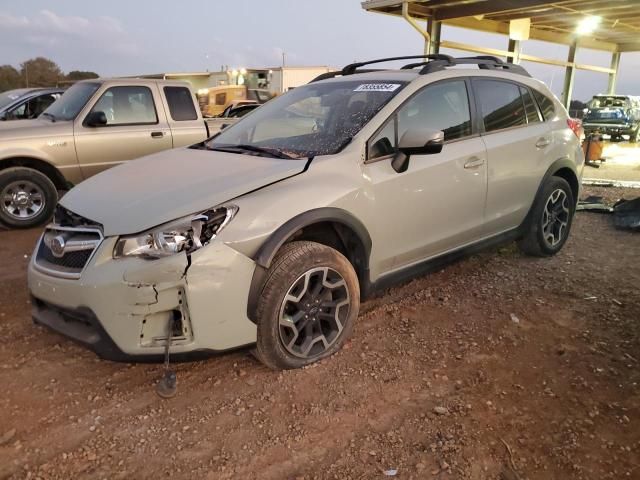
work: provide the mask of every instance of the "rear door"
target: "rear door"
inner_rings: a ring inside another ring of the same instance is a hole
[[[479,114],[483,120],[482,125],[483,129],[482,138],[486,146],[488,159],[488,189],[485,215],[488,234],[496,234],[516,227],[522,222],[530,207],[542,177],[546,170],[548,164],[546,160],[552,149],[552,135],[548,124],[543,122],[529,88],[512,81],[484,78],[474,78],[472,82]]]
[[[172,138],[172,144],[173,148],[184,146],[188,146],[202,141],[206,138],[207,133],[204,121],[196,106],[196,101],[195,97],[187,86],[181,85],[167,85],[162,87],[165,109],[168,115]]]
[[[375,227],[381,271],[395,270],[473,242],[483,235],[483,217],[487,185],[486,154],[484,144],[472,126],[472,105],[469,100],[470,83],[461,78],[429,84],[408,99],[368,142],[367,160],[364,166],[365,176],[371,183],[372,192],[375,197],[378,221]],[[441,153],[426,155],[411,155],[407,170],[399,174],[390,166],[398,141],[409,128],[426,128],[444,131],[445,143]]]
[[[160,94],[155,85],[123,85],[108,86],[96,96],[97,100],[77,117],[74,127],[76,150],[80,167],[85,178],[122,162],[160,151],[172,148],[171,134],[162,106]],[[88,114],[99,111],[104,112],[107,118],[107,124],[102,126],[89,126],[86,121]]]

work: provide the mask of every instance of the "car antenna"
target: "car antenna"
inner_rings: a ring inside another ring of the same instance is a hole
[[[167,323],[167,335],[165,344],[163,376],[160,379],[156,385],[156,393],[162,398],[166,399],[174,397],[176,395],[177,387],[177,379],[176,372],[170,368],[170,347],[175,319],[174,315],[171,315]]]

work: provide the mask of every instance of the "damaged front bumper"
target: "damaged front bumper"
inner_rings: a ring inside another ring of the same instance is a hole
[[[252,260],[220,242],[214,242],[191,254],[189,258],[183,253],[156,260],[125,258],[114,260],[112,256],[116,238],[105,238],[89,261],[78,279],[59,278],[45,271],[36,264],[36,254],[32,258],[28,271],[28,281],[32,299],[33,318],[35,322],[48,327],[90,348],[103,358],[118,361],[152,361],[162,358],[167,335],[167,326],[172,319],[174,326],[171,339],[171,354],[179,357],[189,355],[223,351],[254,343],[256,339],[256,325],[247,318],[247,300],[255,265]]]

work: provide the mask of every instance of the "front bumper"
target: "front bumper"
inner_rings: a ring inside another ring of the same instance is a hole
[[[32,299],[34,321],[58,332],[90,348],[102,358],[118,361],[155,361],[162,357],[170,319],[178,319],[179,328],[172,333],[171,354],[177,357],[188,357],[228,350],[255,343],[257,326],[247,318],[247,300],[255,265],[253,261],[222,243],[214,242],[190,255],[190,261],[184,253],[157,260],[146,260],[138,258],[111,259],[116,238],[107,238],[101,244],[77,280],[56,277],[39,270],[33,255],[28,271],[28,281]]]

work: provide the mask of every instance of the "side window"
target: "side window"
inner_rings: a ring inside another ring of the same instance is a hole
[[[224,105],[226,102],[226,93],[219,93],[215,95],[215,104],[218,105]]]
[[[547,121],[554,117],[555,113],[554,102],[546,96],[534,89],[532,89],[533,94],[538,104],[543,115],[544,120]]]
[[[37,97],[30,102],[30,118],[36,118],[49,107],[52,103],[56,101],[60,96],[59,94],[48,94]]]
[[[243,107],[238,107],[229,111],[228,117],[231,118],[240,118],[252,111],[255,108],[252,106],[241,106]]]
[[[540,118],[538,109],[529,92],[529,90],[522,86],[520,86],[520,91],[524,104],[527,121],[527,123],[535,123],[540,122]]]
[[[415,128],[427,128],[444,131],[445,142],[470,136],[472,132],[470,110],[467,89],[464,81],[449,81],[426,87],[408,100],[387,122],[383,128],[368,141],[368,160],[393,154],[396,150],[397,142],[408,129]]]
[[[396,143],[395,132],[396,134],[395,113],[386,123],[380,131],[369,140],[368,147],[368,152],[367,159],[373,159],[393,154],[396,149]]]
[[[107,125],[157,124],[158,120],[151,90],[147,87],[141,86],[120,86],[116,87],[112,87],[105,91],[92,109],[92,112],[103,111],[107,118]]]
[[[475,93],[480,102],[481,112],[484,121],[485,131],[490,132],[527,124],[524,107],[519,88],[516,84],[500,81],[480,79],[473,82]]]
[[[170,111],[171,118],[175,121],[182,121],[197,120],[198,116],[194,106],[194,102],[189,89],[185,87],[178,87],[169,86],[164,87],[164,91]]]
[[[24,102],[9,112],[11,120],[12,119],[25,119],[27,118],[28,110],[28,102]]]
[[[428,86],[412,97],[398,112],[398,141],[409,128],[427,128],[443,131],[445,141],[457,139],[471,135],[471,121],[468,97],[465,82],[461,81],[450,81]]]

